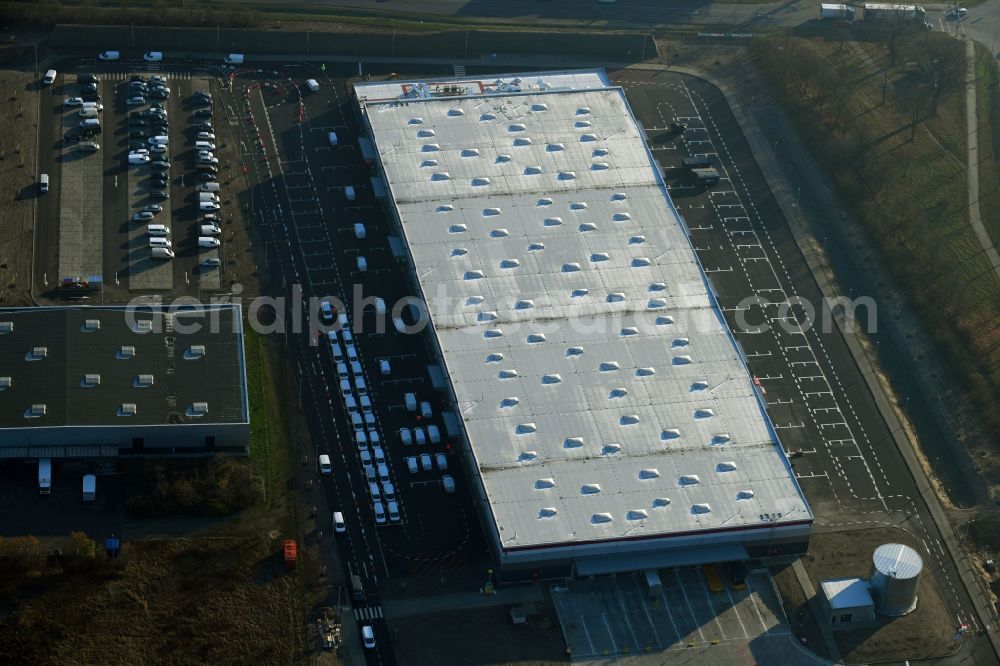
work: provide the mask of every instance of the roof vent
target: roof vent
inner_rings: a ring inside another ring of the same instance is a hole
[[[510,269],[517,268],[520,264],[519,260],[515,259],[505,259],[500,262],[500,269]]]
[[[607,302],[620,302],[625,300],[625,294],[621,292],[612,292],[606,297]]]
[[[610,257],[609,253],[601,252],[596,252],[591,254],[590,259],[591,262],[598,262],[609,261]]]
[[[672,347],[675,348],[685,347],[689,345],[690,341],[688,337],[681,337],[679,338],[675,338],[672,342]]]
[[[580,143],[587,143],[591,141],[597,141],[597,134],[580,134]]]
[[[690,389],[691,392],[697,392],[706,390],[709,386],[708,381],[696,381],[691,384]]]
[[[581,494],[586,495],[598,494],[601,492],[601,488],[599,484],[594,483],[592,484],[584,484],[581,488]]]
[[[44,346],[40,346],[36,347],[33,347],[27,356],[27,360],[41,360],[47,358],[48,349]]]
[[[643,377],[655,375],[655,368],[651,367],[641,367],[636,369],[636,377]]]
[[[136,320],[133,327],[133,332],[140,333],[147,333],[152,332],[153,328],[153,324],[152,320]]]
[[[467,231],[467,224],[454,224],[450,225],[448,229],[449,233],[461,233]]]
[[[101,378],[100,374],[85,374],[85,375],[81,383],[81,387],[86,388],[93,388],[99,386],[101,382]]]
[[[466,148],[461,151],[461,157],[466,158],[472,157],[476,157],[480,155],[479,149],[475,148]]]
[[[510,162],[511,160],[511,156],[506,154],[499,154],[496,159],[496,163],[500,164]]]
[[[191,345],[184,355],[184,358],[188,360],[203,358],[207,353],[206,345]]]
[[[509,132],[517,132],[524,131],[526,128],[524,124],[517,123],[509,125],[508,129]]]
[[[488,113],[483,113],[480,117],[480,122],[485,122],[495,120],[496,117],[495,114],[486,112]]]
[[[510,408],[516,406],[519,402],[519,398],[515,397],[506,397],[501,400],[500,405],[501,408]]]
[[[579,263],[572,262],[563,264],[561,268],[562,272],[576,272],[581,270],[581,267]]]
[[[423,123],[424,122],[423,118],[419,117],[415,117],[408,120],[408,125],[418,125]]]
[[[550,143],[552,144],[547,144],[546,149],[547,152],[556,152],[563,151],[565,148],[564,144],[560,143]]]
[[[554,479],[550,477],[551,478],[544,478],[536,480],[535,485],[534,484],[535,489],[545,489],[554,487],[556,485]]]
[[[576,347],[571,347],[566,350],[566,356],[570,357],[574,356],[578,356],[582,355],[584,351],[583,347],[575,346]]]
[[[433,167],[438,165],[438,160],[434,159],[426,159],[421,162],[420,167],[425,168]]]
[[[518,457],[518,462],[527,462],[534,461],[537,457],[537,451],[526,451],[521,453]]]
[[[469,253],[466,248],[456,248],[451,251],[451,256],[455,257],[459,256],[463,256]]]
[[[550,107],[545,103],[534,103],[531,107],[532,111],[546,111]]]
[[[687,475],[682,475],[679,480],[679,483],[683,486],[691,485],[695,485],[700,483],[700,479],[698,475],[692,474]]]
[[[465,115],[465,111],[460,108],[453,108],[449,110],[447,115],[451,117],[457,117]]]
[[[584,445],[584,441],[582,437],[570,437],[565,439],[563,444],[564,448],[579,448]]]
[[[530,309],[534,307],[534,303],[531,299],[517,300],[514,305],[514,309],[519,310]]]
[[[571,171],[563,171],[558,173],[558,180],[571,180],[576,178],[575,172]]]
[[[2,376],[0,379],[0,390],[4,390],[8,389],[12,387],[12,378],[9,376]]]
[[[596,162],[591,165],[591,171],[609,170],[609,164],[605,162]]]
[[[578,228],[580,232],[585,232],[594,231],[597,229],[597,225],[590,222],[580,224]]]
[[[626,515],[626,519],[630,521],[637,521],[646,519],[648,516],[647,511],[643,509],[638,509],[634,510],[629,510]]]
[[[615,213],[612,217],[612,221],[619,222],[627,221],[631,219],[631,215],[626,212]]]
[[[623,192],[616,192],[611,195],[611,201],[621,201],[627,199],[627,194]]]
[[[666,287],[665,283],[661,282],[655,282],[650,284],[649,289],[650,292],[654,292],[665,291]]]
[[[515,433],[519,435],[535,433],[537,431],[537,427],[534,422],[530,422],[517,425],[515,429]]]
[[[736,500],[748,500],[753,498],[755,494],[752,489],[746,489],[738,492],[736,496]]]
[[[431,181],[441,181],[450,180],[450,172],[437,172],[432,174]]]
[[[670,505],[670,498],[655,498],[652,503],[653,508],[664,508]]]
[[[609,395],[609,399],[617,399],[622,398],[627,395],[628,391],[625,387],[621,387],[611,389]]]
[[[435,152],[440,150],[439,144],[433,143],[428,144],[424,144],[421,148],[422,152]]]
[[[576,115],[586,115],[590,113],[591,112],[589,107],[581,107],[576,110]]]
[[[135,346],[122,346],[117,353],[116,358],[120,360],[125,360],[133,358],[135,355]]]
[[[621,337],[628,337],[638,335],[639,332],[637,327],[626,327],[621,329],[620,334]]]
[[[47,408],[46,404],[40,403],[32,404],[27,413],[25,418],[38,418],[44,416],[47,412]]]
[[[484,277],[484,272],[481,270],[473,270],[471,271],[466,271],[463,276],[465,280],[473,280],[480,279]]]
[[[544,250],[544,243],[533,242],[528,245],[527,250],[529,252],[534,252]]]
[[[551,198],[540,198],[537,202],[536,206],[542,207],[552,205],[553,201]]]
[[[622,415],[619,420],[619,426],[626,426],[638,424],[640,420],[638,415]]]
[[[646,242],[646,237],[642,235],[637,235],[629,238],[629,244],[641,244]]]
[[[546,385],[561,383],[563,378],[558,374],[546,374],[541,377],[541,384]]]
[[[133,387],[148,387],[153,386],[154,382],[154,375],[150,374],[141,374],[136,376],[133,382]]]
[[[510,369],[508,370],[501,370],[498,374],[499,379],[512,379],[517,377],[519,375],[515,369]]]
[[[691,357],[686,355],[677,356],[673,357],[672,362],[673,365],[685,365],[691,363]]]
[[[713,436],[711,442],[712,445],[723,445],[731,442],[732,440],[730,433],[721,433]]]
[[[640,470],[638,477],[642,480],[649,480],[659,478],[660,476],[658,469],[653,468],[649,468]]]
[[[697,503],[691,505],[691,512],[694,514],[705,514],[711,512],[711,506],[707,503]]]
[[[650,299],[647,303],[647,309],[661,309],[666,307],[667,303],[666,299],[656,298]]]
[[[491,328],[484,331],[483,337],[487,339],[502,337],[503,333],[502,329],[498,328]]]
[[[514,140],[513,145],[516,146],[526,146],[532,144],[532,139],[529,137],[521,137],[523,138],[518,138]]]
[[[453,205],[449,204],[444,204],[436,207],[436,212],[441,213],[448,212],[454,209]]]
[[[495,311],[482,311],[477,314],[477,321],[481,322],[494,321],[499,317]]]
[[[620,369],[620,363],[613,361],[609,362],[604,362],[600,363],[598,370],[602,372],[615,371]]]
[[[527,166],[524,170],[524,175],[537,175],[542,173],[542,166]]]
[[[0,321],[0,334],[11,334],[14,330],[14,321]]]
[[[679,429],[673,428],[669,428],[671,429],[666,429],[661,432],[661,440],[666,441],[675,440],[680,438],[681,434]]]
[[[117,413],[117,416],[121,417],[125,417],[134,416],[137,414],[137,405],[134,403],[124,403],[119,406]]]
[[[487,355],[485,362],[488,363],[494,363],[502,361],[504,357],[502,353],[492,353]]]
[[[545,519],[555,517],[558,513],[555,507],[547,507],[543,508],[539,511],[539,519]]]
[[[634,268],[642,267],[646,267],[651,265],[651,260],[647,258],[643,257],[637,257],[632,260],[631,265]]]
[[[658,326],[670,325],[674,322],[673,317],[664,315],[666,316],[660,316],[656,318],[655,323]]]
[[[602,448],[601,454],[606,456],[615,455],[621,452],[621,446],[614,443],[605,444]]]
[[[208,412],[208,402],[195,402],[189,407],[188,412],[188,416],[195,417],[205,416]]]
[[[472,295],[467,298],[465,303],[466,307],[471,307],[482,303],[485,299],[480,295]]]
[[[422,129],[417,131],[417,137],[431,137],[435,136],[436,132],[432,129]]]
[[[569,208],[572,210],[586,210],[590,206],[585,202],[571,202]]]
[[[471,183],[473,187],[485,186],[490,184],[490,179],[487,177],[477,177],[472,179]]]
[[[592,125],[591,121],[587,120],[577,120],[574,125],[577,128],[584,128],[591,127]]]
[[[704,419],[714,417],[714,410],[710,408],[702,408],[694,411],[693,417],[696,419]]]
[[[527,344],[534,344],[543,342],[547,339],[544,334],[537,333],[528,335],[527,340]]]
[[[501,208],[484,208],[482,214],[484,217],[497,216],[501,214]]]
[[[589,289],[583,288],[575,289],[571,292],[571,297],[575,298],[577,297],[581,297],[585,296],[589,294]]]
[[[595,148],[592,153],[592,157],[606,157],[609,153],[608,149],[604,148]]]
[[[86,319],[81,327],[81,332],[92,332],[99,331],[101,323],[99,319]]]
[[[720,462],[716,467],[717,472],[731,472],[737,470],[737,466],[735,462],[732,461]]]
[[[494,238],[500,238],[509,236],[509,231],[504,228],[498,228],[490,231],[490,236]]]
[[[596,513],[592,515],[591,522],[594,524],[610,523],[613,519],[611,514],[606,512]]]
[[[553,217],[544,219],[544,226],[558,226],[563,224],[562,219],[558,217]]]

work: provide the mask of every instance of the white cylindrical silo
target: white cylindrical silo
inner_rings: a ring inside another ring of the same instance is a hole
[[[878,613],[891,616],[900,616],[908,614],[916,608],[919,577],[923,567],[922,558],[914,549],[902,544],[884,544],[875,549],[873,556],[873,566],[870,582]]]

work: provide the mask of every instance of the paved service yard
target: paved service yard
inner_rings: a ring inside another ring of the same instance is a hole
[[[80,149],[79,144],[60,141],[61,147],[58,157],[61,169],[60,185],[58,189],[59,207],[59,275],[85,277],[89,275],[102,273],[102,236],[103,190],[102,157],[100,152],[92,153]],[[79,113],[80,107],[62,107],[62,97],[51,98],[62,110],[61,133],[78,129],[81,119]],[[77,83],[66,83],[62,85],[64,97],[75,97],[82,95],[82,86]],[[90,139],[100,145],[103,151],[106,147],[102,142],[102,134]],[[104,121],[104,112],[98,116]]]

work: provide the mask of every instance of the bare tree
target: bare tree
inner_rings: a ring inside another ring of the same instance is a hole
[[[928,91],[921,86],[912,86],[898,92],[897,98],[900,106],[910,123],[911,134],[909,140],[913,141],[915,137],[916,128],[919,123],[925,116],[927,110],[929,99]]]
[[[931,95],[931,113],[936,113],[941,98],[948,93],[961,89],[966,82],[966,61],[964,44],[954,39],[935,35],[933,39],[925,40],[922,51],[922,56],[918,70],[921,80],[929,87]]]

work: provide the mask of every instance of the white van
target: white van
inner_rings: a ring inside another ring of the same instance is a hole
[[[164,247],[169,248],[173,246],[170,240],[163,237],[151,236],[148,239],[149,247]]]
[[[225,59],[225,63],[233,65],[238,64],[244,64],[244,54],[232,53],[227,55]]]
[[[205,224],[200,225],[200,236],[217,236],[221,234],[221,228],[215,225]]]
[[[170,229],[168,226],[160,224],[149,224],[147,227],[147,234],[152,237],[164,237],[170,235]]]
[[[389,473],[388,468],[386,464],[381,464],[377,466],[378,475],[381,482],[385,483],[389,483]]]
[[[356,443],[359,449],[366,448],[368,444],[368,440],[367,433],[363,430],[358,430],[355,434]]]
[[[389,500],[387,503],[389,517],[390,521],[394,522],[398,522],[402,519],[399,512],[398,503],[394,500]]]
[[[197,133],[196,138],[197,140],[210,141],[214,142],[215,138],[215,133],[207,131],[202,131]]]
[[[430,403],[426,401],[422,401],[420,404],[420,412],[423,418],[431,418],[433,414],[432,409]]]
[[[199,201],[199,211],[218,211],[221,207],[219,203],[208,201]],[[148,156],[146,160],[148,162]]]
[[[342,512],[336,510],[333,514],[333,524],[335,533],[346,533],[346,524],[344,520]]]
[[[375,516],[376,523],[380,524],[384,524],[386,521],[386,516],[384,507],[381,501],[373,502],[373,509]],[[372,644],[374,645],[374,641]]]
[[[382,376],[390,376],[391,370],[390,363],[388,359],[379,359],[379,366],[380,372]]]
[[[399,435],[402,442],[404,446],[412,445],[412,437],[411,432],[409,428],[404,427],[399,430]]]
[[[148,144],[152,146],[157,145],[169,145],[169,137],[165,135],[160,135],[152,137],[148,140]]]
[[[417,404],[416,397],[414,393],[411,392],[404,394],[404,400],[405,406],[407,411],[411,412],[415,412],[417,408]]]
[[[318,459],[319,466],[320,472],[324,475],[328,475],[332,474],[332,468],[330,456],[327,454],[321,454]]]
[[[349,394],[344,395],[345,406],[349,412],[356,412],[358,407],[357,402],[353,395]],[[342,379],[342,387],[344,381],[347,381]],[[349,389],[349,383],[348,385],[348,391]]]
[[[172,250],[168,248],[154,247],[151,250],[151,255],[153,259],[157,259],[168,260],[174,258],[174,254]]]
[[[381,490],[379,485],[374,482],[369,482],[369,491],[371,496],[374,501],[381,501]]]
[[[98,55],[98,59],[104,61],[116,61],[120,59],[120,51],[104,51]]]
[[[41,173],[39,180],[39,193],[45,193],[49,191],[49,175],[46,173]]]
[[[367,267],[368,267],[366,258],[363,256],[358,256],[356,262],[358,272],[363,272],[367,271]]]
[[[86,118],[80,121],[79,126],[82,128],[92,128],[100,130],[101,126],[99,118]]]
[[[218,193],[221,189],[219,183],[215,182],[208,182],[202,183],[199,187],[199,191],[204,192],[209,192]]]
[[[57,77],[57,72],[53,69],[48,69],[42,81],[43,84],[48,85],[52,85]]]
[[[163,57],[162,52],[155,52],[151,51],[144,54],[143,59],[147,62],[158,62],[162,61]]]
[[[345,198],[349,201],[355,201],[356,195],[355,188],[352,186],[346,186],[344,189]]]
[[[354,379],[354,385],[356,390],[358,391],[359,395],[367,395],[367,387],[363,376],[356,376]]]
[[[328,133],[328,141],[331,146],[338,146],[338,137],[336,133],[332,131]]]
[[[214,237],[198,237],[198,246],[206,248],[215,248],[219,247],[221,243],[219,239]]]
[[[220,199],[216,194],[208,192],[199,192],[199,202],[209,202],[220,203]]]
[[[365,225],[361,223],[355,223],[353,226],[354,232],[357,239],[365,239],[367,235]]]
[[[213,142],[207,141],[203,141],[199,140],[195,142],[195,148],[200,151],[205,150],[210,151],[214,151],[216,148]]]
[[[373,629],[371,625],[362,625],[362,635],[364,647],[367,649],[374,649],[376,645]]]
[[[455,483],[453,477],[449,475],[442,475],[442,485],[445,492],[452,495],[455,491]]]
[[[414,427],[414,431],[415,441],[418,446],[422,446],[426,444],[426,440],[425,433],[423,428],[418,426],[419,427]]]
[[[436,444],[440,443],[441,439],[440,432],[438,426],[431,424],[426,426],[427,432],[429,439],[432,444]]]
[[[318,92],[320,88],[319,83],[314,79],[309,79],[305,82],[310,91],[314,92]]]

